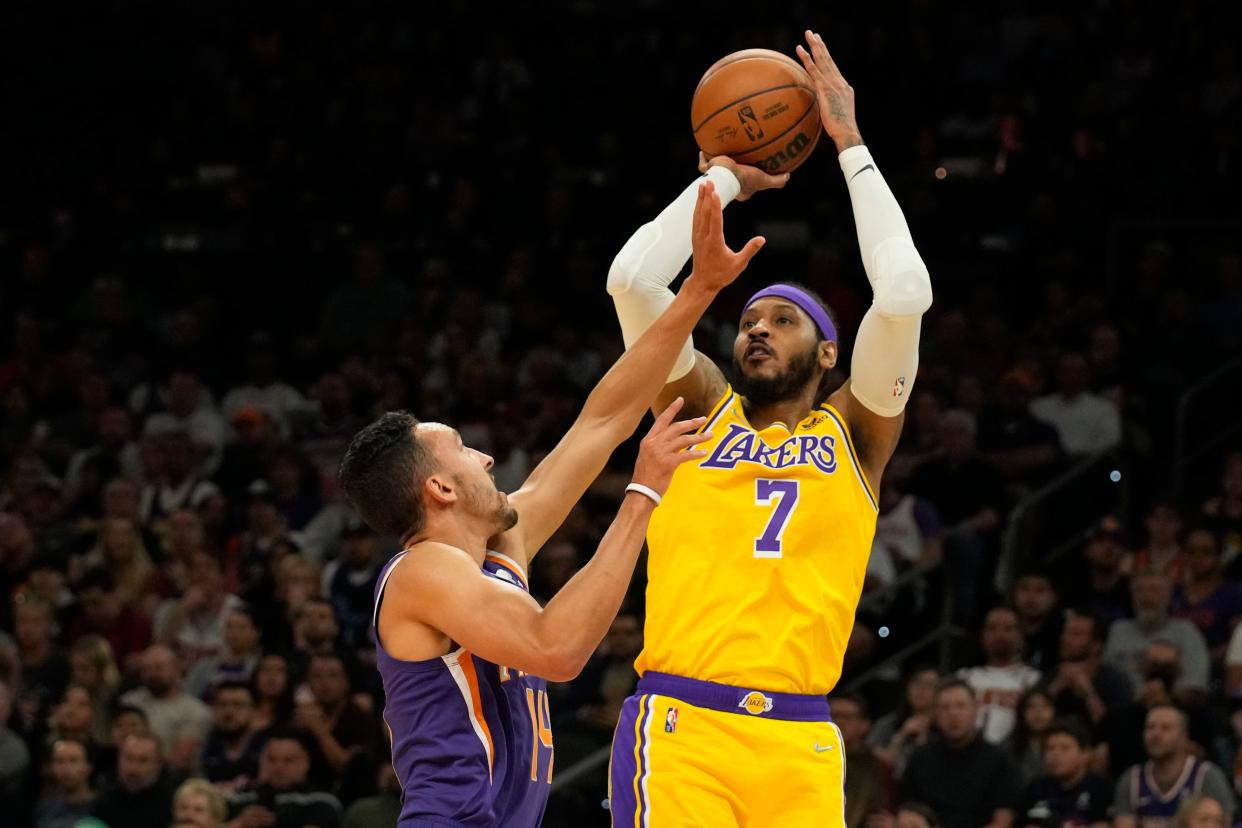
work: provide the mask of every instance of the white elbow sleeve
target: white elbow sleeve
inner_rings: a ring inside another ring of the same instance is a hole
[[[897,236],[888,239],[878,244],[872,253],[870,266],[867,271],[873,274],[873,303],[877,310],[885,316],[920,316],[930,308],[933,299],[929,273],[910,237]]]
[[[851,364],[850,389],[854,397],[871,412],[883,417],[895,417],[902,413],[909,398],[918,368],[918,352],[921,324],[921,315],[892,316],[881,313],[877,305],[873,305],[861,321],[855,342]]]

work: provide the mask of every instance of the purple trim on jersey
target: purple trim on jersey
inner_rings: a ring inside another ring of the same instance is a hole
[[[760,290],[747,301],[744,307],[744,312],[750,308],[758,299],[768,297],[778,297],[791,302],[805,312],[812,320],[825,340],[833,342],[837,342],[837,332],[829,316],[817,302],[806,292],[792,285],[776,284]]]
[[[825,696],[769,692],[737,687],[658,672],[649,671],[639,680],[637,694],[653,694],[672,697],[699,707],[736,714],[791,721],[831,722],[829,706]]]
[[[386,701],[383,715],[392,737],[393,766],[403,790],[399,826],[458,826],[462,828],[535,828],[540,824],[550,788],[547,778],[553,751],[537,742],[526,694],[538,699],[547,691],[544,679],[500,667],[460,649],[444,657],[408,662],[389,655],[376,631],[377,666],[383,680]],[[486,561],[483,572],[516,588],[525,589],[502,564]],[[376,589],[376,620],[390,569],[409,555],[402,553],[389,562],[380,573]],[[476,728],[474,691],[467,678],[472,671],[477,689],[477,707],[484,720]],[[532,781],[532,747],[535,751],[537,780]],[[489,765],[487,736],[491,743],[491,761]]]

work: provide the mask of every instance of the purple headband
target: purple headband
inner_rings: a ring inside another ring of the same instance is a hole
[[[745,305],[745,309],[749,309],[758,299],[766,297],[778,297],[791,302],[804,311],[814,322],[825,340],[833,342],[837,342],[837,334],[834,326],[829,316],[814,298],[804,291],[794,286],[782,284],[775,284],[760,290],[751,297]]]

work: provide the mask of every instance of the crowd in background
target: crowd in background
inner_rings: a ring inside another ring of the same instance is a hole
[[[751,4],[578,3],[489,9],[451,1],[432,11],[391,3],[72,6],[51,3],[0,12],[13,92],[5,111],[0,261],[0,814],[40,828],[70,827],[89,814],[108,825],[392,825],[398,807],[369,625],[375,576],[396,547],[361,524],[341,499],[335,468],[352,434],[381,412],[398,408],[459,427],[467,443],[495,456],[497,485],[512,491],[566,430],[587,392],[622,350],[603,279],[620,244],[693,179],[696,155],[686,113],[700,71],[726,52],[756,45],[791,51],[805,25],[819,29],[856,92],[861,130],[903,207],[937,290],[901,444],[880,488],[881,511],[862,609],[832,713],[846,740],[849,828],[1057,828],[1115,821],[1116,828],[1233,825],[1242,683],[1242,455],[1226,440],[1177,475],[1176,405],[1188,385],[1242,352],[1242,263],[1237,216],[1242,90],[1237,9],[1204,2],[954,3],[914,0],[829,9],[797,0],[766,23]],[[727,209],[729,238],[763,231],[770,244],[695,332],[698,348],[727,362],[740,302],[758,283],[793,277],[825,295],[849,340],[870,299],[836,162],[824,143],[785,189]],[[552,689],[558,773],[608,743],[642,643],[642,566],[625,607],[580,679]],[[1084,500],[1092,528],[1054,560],[1040,547],[994,579],[1015,505],[1084,459],[1102,456],[1119,472]],[[532,592],[545,602],[593,554],[635,455],[629,443],[533,563]],[[604,824],[602,768],[553,794],[546,825]],[[964,632],[943,660],[933,647],[884,663],[941,616]]]

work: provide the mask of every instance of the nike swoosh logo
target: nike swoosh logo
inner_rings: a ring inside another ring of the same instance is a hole
[[[851,181],[863,172],[870,169],[874,171],[876,169],[873,164],[867,164],[857,172],[851,177]]]
[[[820,753],[829,751],[834,749],[834,745],[821,746],[817,741],[814,746],[815,751]]]

